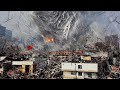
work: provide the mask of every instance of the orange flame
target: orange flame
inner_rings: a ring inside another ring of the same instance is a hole
[[[46,43],[50,43],[54,42],[54,38],[50,37],[46,37],[45,40]]]

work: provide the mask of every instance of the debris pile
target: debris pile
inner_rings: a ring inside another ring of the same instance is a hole
[[[41,69],[40,78],[43,79],[62,79],[62,74],[61,67],[61,63],[62,62],[58,61],[51,60],[49,64],[46,65],[43,69],[42,71]]]

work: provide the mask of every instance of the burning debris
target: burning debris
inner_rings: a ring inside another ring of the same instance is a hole
[[[54,42],[54,38],[50,37],[45,37],[45,43],[50,43]]]

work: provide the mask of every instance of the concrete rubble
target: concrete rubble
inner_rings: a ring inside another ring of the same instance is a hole
[[[110,48],[101,48],[100,46],[104,43],[104,47],[109,44],[105,44],[104,42],[99,43],[95,44],[95,47],[97,48],[89,49],[90,48],[83,50],[65,50],[46,52],[37,52],[37,54],[34,52],[19,53],[19,48],[16,46],[11,46],[11,48],[7,49],[9,53],[5,54],[1,53],[0,60],[0,78],[3,79],[63,79],[63,73],[61,70],[61,63],[63,62],[82,63],[98,63],[98,66],[97,79],[120,79],[120,54],[119,47],[114,47],[114,49],[112,44],[112,50],[109,45],[108,47]],[[12,63],[14,61],[33,61],[33,73],[27,72],[22,73],[20,70],[21,69],[24,67],[20,68],[19,66],[13,66]],[[10,54],[11,51],[15,53]]]

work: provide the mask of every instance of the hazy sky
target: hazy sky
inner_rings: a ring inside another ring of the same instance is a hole
[[[21,36],[24,37],[22,36],[26,37],[30,37],[28,36],[33,35],[36,33],[37,33],[37,27],[33,24],[31,23],[33,22],[32,19],[32,11],[0,11],[0,24],[4,26],[8,29],[13,31],[13,36],[19,36],[17,37]]]

